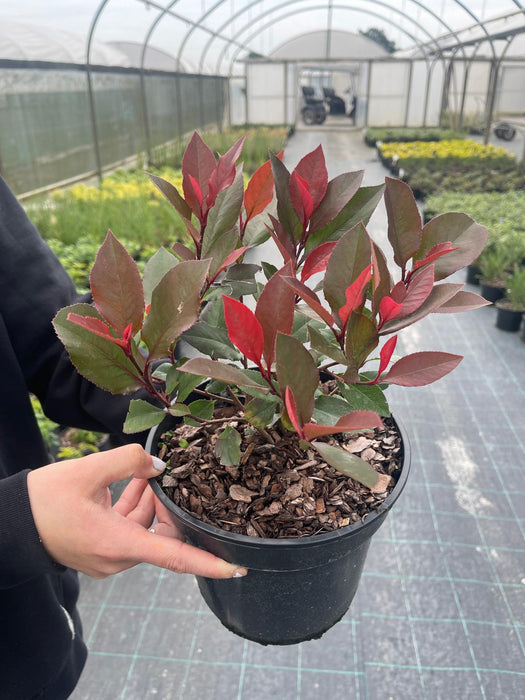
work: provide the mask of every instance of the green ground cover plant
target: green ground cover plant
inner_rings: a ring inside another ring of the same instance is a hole
[[[394,142],[411,142],[415,141],[426,142],[465,138],[466,132],[453,129],[445,129],[437,127],[423,127],[417,128],[395,127],[375,127],[367,129],[364,138],[368,146],[374,147],[378,141],[383,143]]]
[[[510,269],[517,263],[523,264],[525,260],[525,191],[470,193],[451,191],[428,197],[425,202],[425,220],[428,221],[432,218],[448,211],[463,211],[489,229],[488,244],[477,262],[482,268],[483,279],[501,279],[505,271]]]
[[[516,161],[514,156],[504,149],[490,144],[485,144],[469,139],[454,139],[435,142],[416,141],[407,143],[399,142],[392,142],[379,145],[378,151],[383,162],[389,167],[396,164],[398,168],[402,168],[408,173],[422,167],[430,167],[445,170],[452,168],[461,170],[482,169],[496,169],[500,171],[510,171],[516,167]]]
[[[206,133],[206,141],[212,151],[222,154],[226,152],[232,143],[242,136],[247,135],[243,151],[243,164],[244,172],[250,175],[267,160],[269,151],[277,153],[283,148],[290,133],[290,128],[285,125],[272,126],[256,125],[242,125],[228,128],[219,133]],[[182,158],[189,141],[189,137],[155,149],[152,155],[152,164],[159,168],[168,166],[177,169],[182,168]]]
[[[48,198],[29,203],[26,207],[29,215],[44,239],[55,239],[67,244],[76,244],[77,240],[86,238],[101,243],[112,223],[117,221],[119,230],[116,234],[144,245],[151,244],[157,247],[170,240],[184,240],[187,234],[179,221],[161,206],[161,197],[152,185],[144,171],[136,170],[119,170],[104,179],[98,187],[80,183],[67,189],[56,190]],[[173,177],[176,182],[180,177],[180,172],[165,168],[155,172],[163,177]]]

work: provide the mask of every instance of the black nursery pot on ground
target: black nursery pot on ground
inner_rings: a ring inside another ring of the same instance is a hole
[[[236,534],[205,523],[176,506],[166,495],[155,478],[150,480],[152,489],[169,511],[174,522],[190,543],[206,550],[226,560],[248,568],[249,572],[245,578],[219,580],[197,577],[199,588],[206,603],[226,628],[242,637],[266,645],[289,645],[320,637],[344,616],[356,593],[371,539],[400,495],[407,481],[410,465],[410,448],[405,430],[396,423],[401,437],[403,454],[401,472],[394,488],[378,509],[360,521],[330,532],[301,538],[269,539]],[[151,430],[146,447],[149,452],[154,454],[161,435],[174,421],[169,417],[159,426]]]
[[[495,304],[497,308],[496,327],[500,329],[511,332],[517,332],[520,328],[524,312],[509,308],[500,303]]]

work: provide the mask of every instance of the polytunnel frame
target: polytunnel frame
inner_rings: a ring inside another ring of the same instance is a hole
[[[147,0],[148,5],[160,11],[146,32],[141,51],[140,70],[141,99],[145,133],[146,149],[149,159],[151,147],[150,127],[146,96],[145,73],[145,58],[150,39],[161,21],[167,16],[177,19],[189,25],[176,57],[177,90],[177,101],[180,105],[180,67],[183,53],[193,33],[198,29],[211,35],[203,50],[198,63],[199,101],[202,122],[202,72],[206,55],[213,41],[217,39],[226,41],[216,66],[219,71],[226,52],[232,45],[237,47],[235,58],[231,60],[227,78],[231,81],[234,62],[242,49],[249,50],[248,42],[256,35],[239,42],[239,36],[246,30],[246,26],[233,37],[222,35],[223,31],[231,21],[262,1],[254,0],[232,16],[216,31],[209,28],[203,22],[227,1],[218,0],[194,20],[179,14],[172,9],[180,0],[173,0],[163,5],[153,0]],[[448,26],[444,20],[418,0],[409,0],[440,23],[457,42],[453,57],[445,57],[446,50],[438,46],[437,50],[425,52],[430,43],[438,44],[437,40],[419,25],[420,29],[431,38],[427,45],[419,41],[396,23],[397,28],[416,42],[414,47],[422,51],[427,68],[427,80],[423,121],[426,122],[431,74],[437,60],[449,61],[449,70],[454,61],[456,51],[463,50],[462,62],[466,62],[465,73],[467,77],[473,58],[468,59],[463,49],[469,42],[461,42],[457,33]],[[97,175],[102,178],[102,168],[92,76],[91,52],[94,35],[100,18],[110,0],[101,0],[92,17],[86,44],[86,68],[89,106],[92,128]],[[489,125],[493,115],[498,72],[512,39],[507,39],[507,44],[501,56],[497,57],[493,41],[483,22],[460,0],[451,0],[473,19],[484,35],[477,43],[489,43],[492,59],[491,71],[486,102],[486,118]],[[319,9],[326,9],[330,18],[333,9],[351,9],[373,16],[381,16],[367,9],[334,4],[334,0],[330,0]],[[400,14],[405,20],[414,21],[408,12],[392,7],[379,0],[365,0],[375,5],[380,5]],[[275,7],[265,9],[256,20],[262,20],[275,12]],[[459,118],[462,122],[466,81],[465,77]],[[329,50],[332,28],[330,20],[327,30],[327,51]],[[277,7],[282,8],[303,0],[286,0]],[[513,4],[524,14],[525,8],[519,0],[512,0]],[[410,63],[408,95],[410,93],[413,59],[408,59]],[[290,14],[296,14],[319,8],[311,6]],[[180,108],[178,112],[179,136],[181,133]],[[375,59],[368,59],[370,80],[370,68]]]
[[[250,36],[244,39],[247,44],[257,33],[276,22],[297,14],[310,10],[321,9],[326,9],[325,5],[311,6],[307,8],[299,8],[275,18],[270,19],[267,24],[257,28]],[[239,29],[236,34],[236,39],[260,19],[303,0],[287,0],[279,5],[272,7],[271,11],[264,12]],[[419,27],[424,34],[439,47],[436,41],[428,31],[421,27],[406,13],[391,7],[380,0],[365,0],[393,10]],[[423,58],[427,66],[427,77],[424,104],[423,122],[426,124],[429,97],[431,69],[429,65],[427,57]],[[329,8],[362,12],[368,15],[381,18],[382,16],[370,10],[348,5],[334,5],[332,1]],[[408,118],[409,98],[411,91],[413,62],[409,61],[409,74],[407,90],[407,100],[404,120],[406,124]],[[390,23],[407,36],[418,46],[418,41],[414,35],[395,22]],[[233,66],[237,59],[240,49],[231,56],[227,77],[232,78]],[[228,47],[224,46],[218,58],[216,69],[218,73]],[[301,61],[287,60],[283,62],[286,66],[285,95],[288,96],[287,66],[291,63],[297,64]],[[261,0],[255,0],[252,3],[232,16],[232,19],[236,19],[253,5]],[[204,58],[210,45],[211,39],[204,48],[199,69],[202,68]],[[368,63],[368,74],[370,78],[372,60],[362,60],[359,62]],[[330,63],[345,62],[341,59],[327,59]],[[452,29],[444,22],[440,20],[444,27],[453,33]],[[370,80],[367,89],[367,105],[370,91]],[[428,10],[429,14],[439,19],[432,11]],[[413,0],[417,5],[421,6],[420,2]],[[226,24],[218,29],[225,29]],[[404,59],[405,63],[409,59]]]

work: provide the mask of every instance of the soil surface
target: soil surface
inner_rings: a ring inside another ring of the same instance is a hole
[[[384,428],[360,433],[346,433],[333,436],[325,440],[341,447],[369,462],[375,470],[384,475],[385,490],[376,493],[327,465],[313,448],[305,450],[300,446],[297,434],[275,426],[264,436],[242,421],[236,421],[232,415],[227,422],[243,435],[241,446],[242,459],[238,466],[221,466],[213,448],[226,422],[208,423],[198,427],[182,424],[161,436],[158,456],[168,464],[166,471],[158,480],[167,496],[182,509],[205,522],[238,534],[269,538],[295,538],[328,532],[361,520],[379,507],[394,487],[401,470],[403,455],[402,440],[392,419],[384,419]]]

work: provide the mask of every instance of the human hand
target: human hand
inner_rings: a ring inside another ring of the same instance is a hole
[[[158,458],[152,458],[139,444],[132,444],[77,459],[54,463],[30,472],[28,476],[28,490],[33,517],[41,540],[50,557],[56,562],[75,569],[95,578],[103,578],[131,567],[140,562],[145,562],[180,573],[191,573],[212,578],[228,578],[245,575],[246,569],[226,562],[205,551],[185,543],[181,535],[172,523],[167,510],[154,495],[147,483],[147,479],[160,473],[165,466]],[[109,487],[112,482],[133,477],[116,504],[112,508]],[[149,531],[156,514],[158,523]]]

